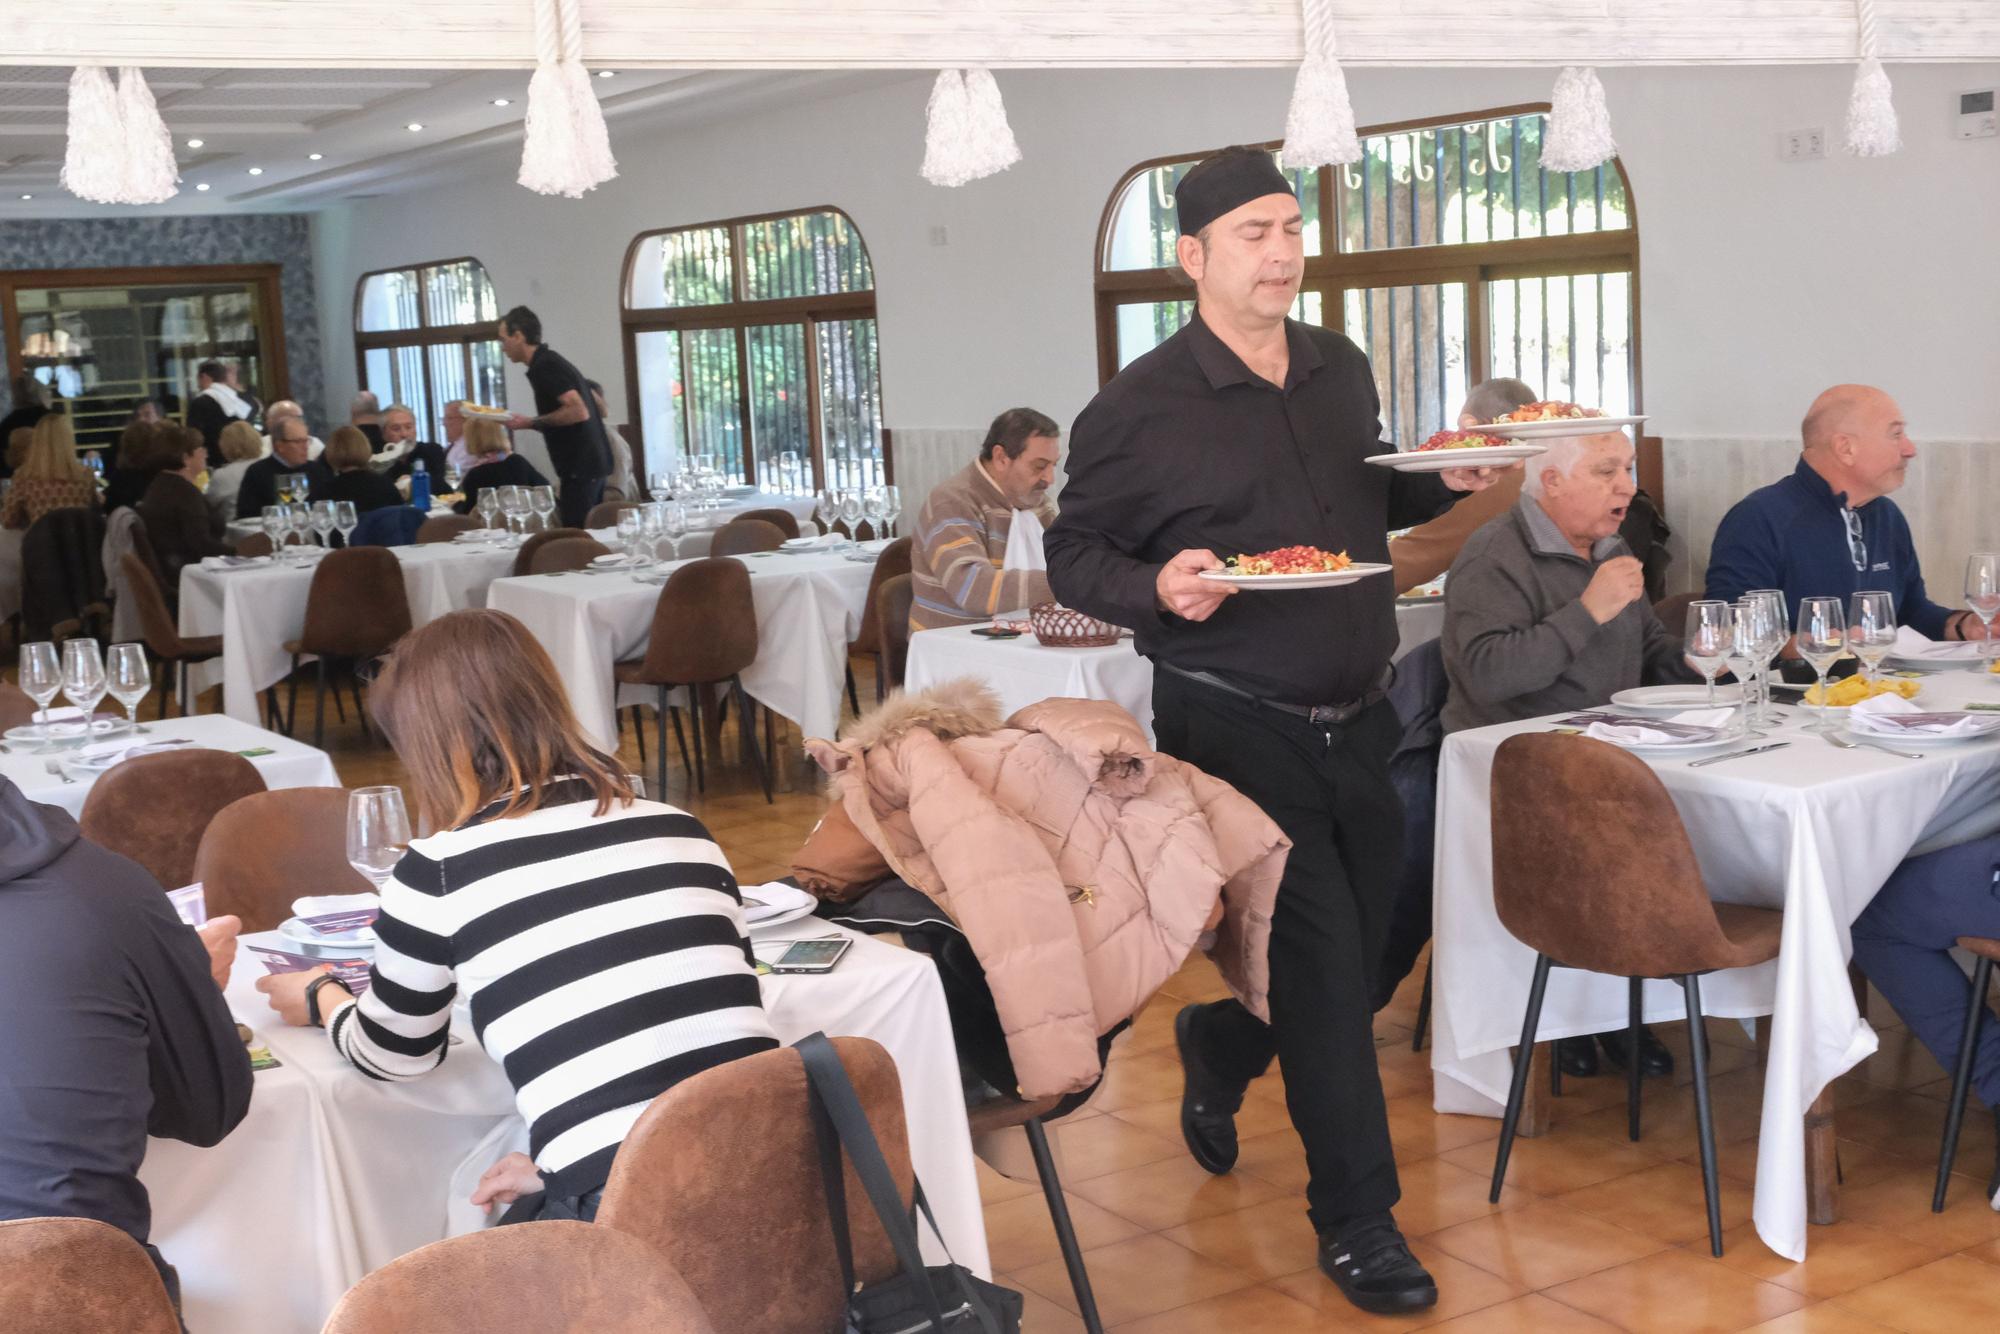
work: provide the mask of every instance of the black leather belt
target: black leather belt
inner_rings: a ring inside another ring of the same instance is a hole
[[[1380,684],[1353,701],[1339,704],[1299,705],[1273,700],[1242,689],[1208,672],[1193,671],[1158,662],[1156,667],[1188,680],[1216,689],[1259,706],[1303,718],[1314,726],[1329,727],[1347,723],[1375,704],[1386,698],[1388,685],[1394,680],[1394,665],[1385,668]]]

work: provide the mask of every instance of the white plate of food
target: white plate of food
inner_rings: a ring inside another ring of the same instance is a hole
[[[1503,467],[1546,452],[1547,444],[1510,441],[1481,429],[1466,431],[1438,431],[1416,449],[1366,457],[1365,462],[1403,472],[1427,473],[1462,467]]]
[[[1922,693],[1920,681],[1906,678],[1879,678],[1870,689],[1858,674],[1830,683],[1832,688],[1825,706],[1829,713],[1843,713],[1862,699],[1881,694],[1894,693],[1912,701]],[[1816,713],[1820,707],[1817,682],[1803,687],[1792,683],[1772,681],[1773,690],[1794,694],[1803,708]]]
[[[1610,697],[1610,703],[1622,709],[1638,711],[1671,713],[1710,707],[1707,687],[1699,685],[1663,685],[1627,689],[1616,692]],[[1741,687],[1736,685],[1718,686],[1715,692],[1714,707],[1737,707],[1742,701]]]
[[[1644,414],[1620,416],[1598,415],[1587,412],[1578,416],[1559,416],[1509,421],[1503,420],[1481,426],[1479,430],[1487,434],[1513,439],[1537,439],[1602,434],[1640,425],[1647,419]]]
[[[465,402],[460,409],[465,416],[504,421],[509,420],[512,414],[509,409]]]
[[[1393,567],[1387,564],[1365,564],[1352,562],[1344,553],[1330,553],[1314,547],[1295,546],[1229,558],[1224,569],[1200,571],[1199,578],[1247,590],[1280,590],[1321,588],[1351,584],[1367,576],[1389,572]]]

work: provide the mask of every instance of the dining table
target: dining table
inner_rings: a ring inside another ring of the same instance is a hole
[[[1634,750],[1658,776],[1681,818],[1708,892],[1717,901],[1784,910],[1780,953],[1769,964],[1711,974],[1702,980],[1702,1009],[1709,1018],[1770,1018],[1752,1217],[1761,1239],[1780,1256],[1804,1259],[1809,1221],[1832,1222],[1831,1081],[1877,1050],[1877,1036],[1861,1014],[1849,978],[1850,926],[1904,858],[2000,831],[2000,739],[1856,738],[1860,748],[1841,747],[1811,729],[1817,710],[1779,702],[1765,736],[1689,753]],[[1506,1098],[1536,956],[1502,926],[1494,901],[1490,789],[1495,752],[1508,737],[1558,727],[1554,717],[1462,730],[1444,739],[1438,785],[1434,863],[1432,1062],[1436,1111],[1500,1116]],[[1560,968],[1549,977],[1537,1041],[1623,1029],[1627,1022],[1627,983],[1619,978]],[[1916,703],[1930,711],[2000,703],[2000,675],[1961,669],[1925,674]],[[1644,983],[1644,1017],[1655,1024],[1685,1016],[1681,990],[1670,981]],[[1758,754],[1732,754],[1754,745],[1781,746]],[[1846,720],[1835,710],[1836,735],[1846,736]],[[1809,1195],[1808,1150],[1815,1169]]]
[[[93,746],[128,739],[133,746],[170,746],[183,742],[186,748],[224,750],[246,755],[270,789],[312,786],[341,786],[331,758],[323,751],[220,713],[142,722],[140,731],[92,738]],[[64,761],[81,743],[41,744],[22,741],[0,742],[0,776],[15,784],[29,800],[59,807],[73,816],[80,815],[86,800],[101,773],[66,765]]]
[[[152,1242],[179,1272],[187,1327],[205,1334],[315,1334],[342,1293],[371,1271],[421,1246],[488,1226],[498,1217],[468,1202],[481,1174],[500,1157],[526,1147],[527,1133],[505,1073],[479,1046],[463,1004],[453,1009],[451,1045],[442,1064],[419,1080],[374,1081],[344,1062],[321,1029],[284,1026],[254,985],[266,971],[250,946],[290,948],[276,932],[243,936],[225,995],[230,1011],[277,1064],[257,1071],[248,1115],[219,1145],[205,1149],[159,1138],[149,1141],[141,1179],[152,1199]],[[942,986],[930,958],[816,918],[752,929],[752,941],[847,936],[853,944],[831,973],[761,976],[762,999],[779,1040],[790,1043],[812,1032],[873,1039],[886,1049],[898,1069],[912,1160],[953,1258],[985,1276],[990,1264],[962,1088]],[[941,1264],[944,1254],[926,1235],[926,1255]]]

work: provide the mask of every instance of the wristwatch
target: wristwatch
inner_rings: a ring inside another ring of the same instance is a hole
[[[305,995],[309,1025],[323,1027],[324,1023],[319,996],[321,989],[330,984],[340,988],[351,1000],[354,994],[337,975],[332,973],[318,975],[308,986]]]

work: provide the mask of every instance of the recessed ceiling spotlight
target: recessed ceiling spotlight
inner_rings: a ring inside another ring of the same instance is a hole
[[[210,184],[205,182],[196,184],[195,189],[200,192],[206,192],[210,190]]]
[[[616,72],[608,69],[596,71],[596,77],[603,79],[607,79],[615,77]]]
[[[24,201],[32,200],[35,197],[30,193],[24,193],[19,197]]]
[[[191,149],[199,149],[203,147],[205,140],[198,138],[191,138],[186,141],[186,146]]]
[[[411,122],[406,125],[406,129],[411,132],[417,132],[421,131],[425,128],[423,124],[418,122]]]
[[[248,169],[248,174],[254,176],[262,176],[264,168],[254,166]]]
[[[307,155],[309,161],[317,161],[322,160],[324,155],[318,152],[314,152]]]
[[[491,105],[498,107],[505,107],[511,105],[511,100],[505,97],[493,99]]]

